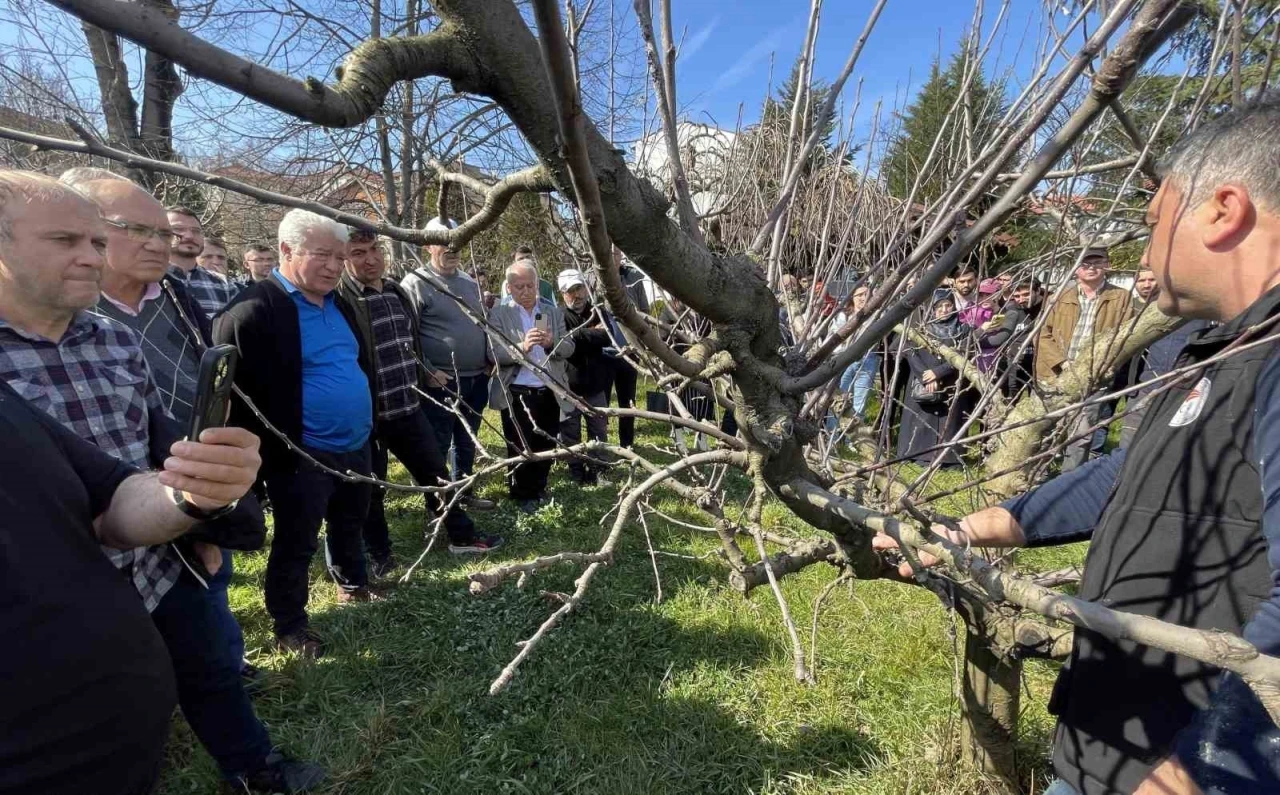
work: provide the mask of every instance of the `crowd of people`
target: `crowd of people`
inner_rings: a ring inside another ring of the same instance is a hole
[[[387,278],[387,253],[376,236],[300,209],[284,214],[276,241],[245,248],[242,279],[229,275],[227,249],[188,207],[164,207],[144,188],[106,169],[73,168],[58,179],[20,171],[0,171],[0,424],[22,427],[6,450],[3,501],[21,523],[46,523],[50,539],[6,530],[0,541],[0,576],[10,637],[35,638],[0,663],[6,730],[0,732],[0,792],[145,792],[155,783],[174,700],[231,787],[237,791],[306,793],[326,779],[323,768],[278,749],[251,702],[265,674],[245,659],[244,636],[226,597],[235,553],[264,547],[267,510],[274,519],[263,592],[278,651],[313,658],[325,655],[325,641],[308,622],[309,566],[321,544],[338,603],[380,601],[396,567],[381,489],[393,455],[424,491],[424,527],[443,526],[451,554],[478,555],[500,548],[505,540],[471,517],[497,505],[474,493],[478,437],[486,406],[500,411],[508,455],[508,496],[520,511],[534,512],[548,499],[549,448],[580,443],[584,419],[590,440],[605,441],[609,426],[600,414],[584,413],[566,388],[599,408],[615,387],[624,406],[634,402],[636,371],[620,356],[626,342],[606,312],[593,306],[583,273],[570,267],[558,275],[559,294],[543,294],[534,253],[523,247],[506,270],[501,303],[461,268],[457,253],[446,246],[429,246],[429,259],[397,281]],[[234,381],[244,399],[233,399],[226,427],[183,441],[195,411],[201,356],[216,344],[238,349]],[[570,475],[584,485],[601,483],[605,456],[585,453],[570,459]],[[55,594],[43,582],[55,573],[72,587]],[[634,419],[619,425],[622,445],[634,443]],[[447,231],[454,223],[436,218],[431,228]]]
[[[962,445],[943,446],[967,436],[984,387],[997,389],[1002,397],[1014,400],[1027,389],[1047,384],[1077,361],[1092,365],[1094,341],[1133,321],[1146,305],[1156,300],[1160,290],[1149,267],[1138,266],[1131,290],[1110,283],[1111,257],[1104,247],[1084,249],[1069,282],[1058,289],[1047,288],[1034,275],[1019,275],[1017,266],[983,280],[970,266],[957,269],[909,321],[911,332],[894,334],[847,367],[840,378],[826,426],[834,432],[849,419],[866,424],[872,396],[879,393],[879,416],[895,434],[896,457],[926,464],[941,456],[941,467],[962,466]],[[1119,401],[1094,400],[1097,396],[1150,380],[1170,370],[1182,343],[1205,325],[1194,321],[1139,355],[1105,384],[1098,384],[1089,404],[1068,425],[1062,469],[1068,471],[1103,453],[1108,433],[1107,424]],[[828,296],[812,301],[821,316],[831,315],[827,333],[836,334],[864,309],[873,288],[866,282],[858,284],[842,307]],[[1136,394],[1124,416],[1123,440],[1128,441],[1144,414],[1137,400],[1149,389]],[[790,330],[800,336],[810,313],[804,310]],[[783,299],[793,306],[805,307],[806,296],[802,293]],[[783,281],[784,289],[798,289],[798,281]]]
[[[547,500],[552,445],[604,440],[603,406],[634,401],[635,378],[613,318],[591,300],[590,279],[573,267],[544,280],[532,250],[518,250],[493,298],[446,246],[430,246],[430,260],[394,283],[377,237],[300,209],[284,214],[275,244],[246,249],[243,282],[219,274],[226,247],[211,246],[191,209],[162,207],[146,190],[109,171],[76,167],[58,178],[0,170],[0,427],[8,443],[0,448],[0,626],[13,642],[0,659],[0,793],[146,793],[155,785],[175,704],[234,790],[305,793],[325,781],[326,771],[275,746],[251,699],[262,673],[245,662],[243,636],[225,595],[235,553],[264,546],[266,504],[274,521],[264,589],[279,651],[308,658],[325,654],[325,641],[308,623],[309,567],[325,524],[325,560],[340,603],[378,601],[380,577],[395,568],[379,483],[393,453],[425,493],[425,513],[445,528],[454,554],[482,554],[503,545],[470,515],[493,506],[473,494],[478,432],[485,406],[499,411],[508,454],[507,496],[523,512]],[[907,330],[850,365],[839,382],[852,412],[868,411],[876,371],[887,377],[881,411],[900,402],[898,454],[932,457],[973,408],[971,368],[1012,397],[1097,354],[1094,335],[1126,324],[1146,302],[1191,320],[1116,376],[1144,383],[1176,368],[1185,372],[1153,390],[1122,448],[1089,461],[1109,409],[1097,399],[1076,423],[1065,472],[1034,490],[932,531],[961,547],[1021,547],[1092,540],[1079,597],[1192,629],[1240,634],[1261,654],[1280,655],[1280,473],[1280,363],[1273,323],[1280,314],[1280,105],[1262,103],[1200,126],[1173,150],[1146,216],[1151,235],[1132,292],[1109,284],[1107,251],[1083,251],[1071,282],[1048,295],[1035,280],[958,270]],[[1280,730],[1242,677],[1090,623],[1079,628],[1048,707],[1058,718],[1050,795],[1250,793],[1280,792]],[[196,405],[199,359],[215,343],[239,349],[229,423],[183,439]],[[781,330],[802,339],[843,309],[818,283],[810,284],[811,306],[800,308],[801,281],[783,279]],[[658,320],[674,347],[692,345],[709,324],[672,298]],[[581,484],[602,483],[609,462],[602,445],[582,445],[569,472]],[[668,396],[709,422],[720,396],[695,382]],[[624,285],[638,304],[646,299],[638,273],[620,261]],[[843,311],[857,315],[873,293],[863,284]],[[937,562],[921,550],[898,573]],[[879,534],[872,546],[891,555],[899,541]],[[1236,659],[1253,652],[1213,642]],[[619,424],[624,446],[635,431]],[[728,411],[720,428],[736,433]]]

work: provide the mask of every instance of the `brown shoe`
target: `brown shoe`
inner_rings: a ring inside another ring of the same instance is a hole
[[[312,630],[307,626],[300,630],[286,635],[277,635],[276,640],[276,650],[283,652],[292,652],[306,658],[315,659],[324,656],[325,650],[325,645],[322,639]]]
[[[384,600],[385,596],[368,586],[362,586],[352,589],[345,589],[338,586],[337,595],[337,600],[339,604],[376,602]]]

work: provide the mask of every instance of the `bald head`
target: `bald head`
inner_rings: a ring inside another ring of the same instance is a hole
[[[107,224],[108,239],[106,271],[103,280],[103,290],[114,298],[132,297],[136,293],[139,299],[146,285],[161,281],[169,264],[169,249],[172,236],[165,207],[145,190],[130,181],[119,179],[103,179],[80,184],[78,189],[98,205]]]

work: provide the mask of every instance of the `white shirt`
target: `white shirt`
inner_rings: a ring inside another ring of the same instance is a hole
[[[539,375],[527,367],[522,366],[513,381],[513,385],[535,388],[545,387],[545,383]],[[517,304],[515,306],[519,313],[523,333],[526,334],[536,326],[535,316],[541,310],[537,302],[532,312]],[[548,357],[546,350],[541,345],[537,345],[525,356],[533,363],[544,368]]]

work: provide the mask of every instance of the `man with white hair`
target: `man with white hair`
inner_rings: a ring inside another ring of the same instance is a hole
[[[574,353],[574,341],[566,333],[563,314],[557,306],[539,298],[538,273],[531,263],[517,261],[506,269],[506,284],[513,303],[496,306],[490,314],[490,326],[494,329],[493,354],[499,369],[490,386],[490,407],[501,411],[504,435],[509,458],[527,452],[541,452],[554,448],[562,408],[567,412],[574,404],[561,399],[546,385],[550,379],[562,386],[566,384],[565,360]],[[533,513],[545,496],[551,460],[518,463],[510,468],[508,476],[509,494],[523,512]],[[512,354],[507,345],[518,347],[529,367]]]
[[[493,362],[486,333],[471,317],[485,317],[482,292],[477,282],[460,269],[460,257],[448,246],[430,245],[428,267],[415,270],[404,277],[402,285],[420,319],[418,335],[423,358],[433,371],[426,380],[427,400],[423,401],[423,409],[433,428],[439,450],[444,454],[453,448],[452,465],[455,479],[472,475],[475,458],[475,440],[488,398],[489,375]],[[494,504],[469,492],[462,499],[464,506],[474,509],[492,509]],[[425,227],[433,231],[446,231],[454,227],[453,222],[434,218]],[[435,285],[442,285],[449,293],[443,292]]]
[[[372,355],[348,300],[336,291],[342,273],[348,228],[314,213],[296,209],[285,215],[279,226],[280,265],[268,279],[249,285],[214,322],[215,342],[238,345],[241,356],[235,381],[272,425],[305,453],[305,458],[265,427],[242,401],[233,402],[232,422],[257,431],[262,438],[263,475],[274,512],[274,534],[265,580],[266,606],[273,619],[278,648],[312,657],[322,656],[325,645],[307,624],[308,572],[321,524],[326,523],[326,559],[340,603],[376,600],[370,588],[361,536],[372,493],[369,484],[352,482],[315,466],[313,460],[336,472],[371,473],[370,438],[373,422]]]

